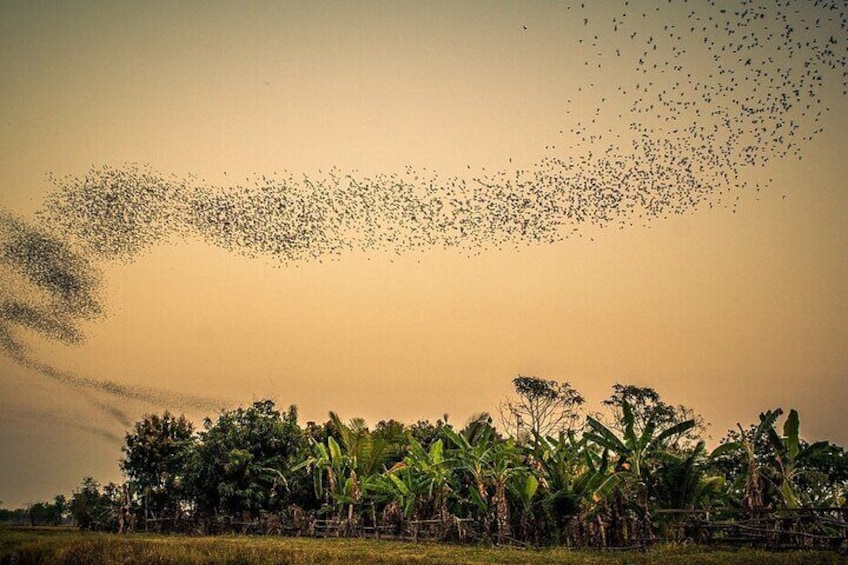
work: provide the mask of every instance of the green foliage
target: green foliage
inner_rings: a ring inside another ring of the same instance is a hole
[[[590,429],[583,435],[587,440],[619,456],[616,473],[622,472],[633,476],[640,482],[649,471],[650,458],[654,455],[666,448],[666,444],[684,434],[695,426],[695,421],[690,419],[682,422],[674,423],[658,430],[658,420],[650,415],[647,420],[639,421],[626,398],[621,404],[622,412],[621,428],[624,432],[620,437],[614,430],[592,417],[586,418]]]
[[[120,463],[121,468],[127,477],[132,490],[141,499],[142,513],[145,523],[150,518],[159,518],[167,516],[176,519],[180,516],[181,502],[189,495],[186,491],[186,473],[192,452],[196,445],[193,426],[184,416],[175,417],[166,411],[161,417],[155,414],[147,415],[135,424],[132,431],[126,434],[125,444],[122,449],[124,456]]]
[[[443,430],[449,426],[447,415],[442,419],[438,419],[434,424],[427,420],[420,420],[410,426],[407,431],[409,437],[416,440],[426,449],[434,442],[443,437]]]
[[[679,439],[692,443],[696,443],[703,437],[706,427],[702,417],[694,412],[691,408],[681,405],[676,406],[669,404],[662,400],[658,392],[652,388],[616,383],[613,387],[613,394],[601,403],[612,413],[612,418],[608,425],[619,432],[623,432],[625,423],[624,406],[628,406],[635,426],[643,430],[649,421],[653,421],[655,426],[664,427],[690,420],[695,423]]]
[[[64,495],[57,495],[54,499],[53,503],[45,502],[40,502],[30,505],[26,510],[25,516],[20,517],[25,519],[18,522],[22,524],[26,523],[33,526],[58,526],[63,524],[69,508],[68,503]]]
[[[708,456],[704,441],[689,442],[699,425],[694,418],[679,419],[688,412],[669,407],[653,389],[617,385],[608,403],[618,420],[608,423],[595,416],[586,417],[584,428],[543,435],[535,432],[531,441],[498,433],[487,413],[475,414],[459,432],[444,420],[406,425],[394,420],[380,422],[372,431],[360,417],[344,422],[332,411],[326,423],[298,426],[295,407],[282,415],[269,400],[222,413],[214,423],[209,420],[198,435],[187,421],[169,414],[145,416],[128,435],[121,465],[135,494],[135,509],[152,515],[179,514],[196,529],[226,529],[228,524],[258,524],[270,531],[281,531],[281,523],[303,530],[316,516],[331,519],[341,535],[355,535],[379,521],[400,531],[411,522],[433,524],[440,539],[459,539],[473,531],[473,538],[501,543],[516,539],[524,543],[587,546],[628,545],[660,535],[653,521],[665,509],[760,508],[766,504],[786,507],[844,505],[848,473],[848,460],[843,449],[825,442],[807,443],[800,435],[800,417],[791,409],[778,434],[779,409],[761,413],[758,425],[738,429]],[[75,492],[68,509],[83,529],[114,529],[126,520],[125,490],[113,484],[102,488],[90,477]],[[561,398],[557,382],[521,376],[516,385],[524,396],[550,400]],[[49,504],[31,505],[31,516],[44,520]]]
[[[307,470],[312,476],[315,496],[340,515],[344,505],[348,505],[351,514],[353,504],[361,503],[364,489],[385,493],[391,490],[391,484],[374,478],[389,466],[397,461],[407,435],[402,425],[385,423],[372,433],[361,419],[357,418],[345,423],[332,411],[324,430],[331,430],[332,434],[325,434],[326,440],[320,441],[321,434],[310,435],[311,455],[295,466],[294,470]]]
[[[828,443],[824,441],[802,446],[799,434],[799,417],[797,411],[792,409],[784,423],[783,436],[779,436],[773,427],[768,427],[768,437],[775,452],[775,457],[779,474],[779,489],[785,505],[790,508],[796,508],[801,505],[796,483],[801,475],[810,472],[804,468],[807,461],[818,453],[827,449]]]
[[[20,508],[14,509],[0,508],[0,524],[7,525],[24,525],[28,524],[30,520],[30,516],[27,508]]]
[[[658,455],[658,465],[650,477],[651,489],[657,507],[670,509],[709,508],[715,505],[723,505],[726,500],[726,482],[723,476],[710,473],[707,464],[705,443],[701,441],[692,450],[677,453],[667,452]]]
[[[256,516],[261,511],[278,511],[287,504],[292,469],[301,459],[305,446],[304,433],[297,424],[297,412],[293,409],[283,416],[276,410],[271,400],[254,402],[249,408],[240,408],[222,413],[215,423],[207,422],[206,429],[200,433],[199,443],[192,453],[187,476],[188,487],[199,510],[209,516]]]
[[[811,452],[802,460],[801,467],[804,471],[795,476],[795,483],[805,505],[825,507],[836,507],[848,504],[848,462],[848,455],[843,448],[828,442],[824,442],[824,446]],[[802,450],[808,444],[801,439]]]
[[[74,492],[69,505],[69,510],[74,522],[83,530],[117,530],[117,510],[118,502],[117,497],[118,487],[111,483],[101,490],[100,483],[91,477],[86,477]]]
[[[730,433],[711,454],[711,459],[715,467],[721,470],[732,483],[731,492],[741,499],[743,505],[749,508],[779,505],[789,508],[796,508],[803,505],[838,506],[843,502],[848,476],[848,466],[840,448],[823,441],[810,444],[800,437],[800,419],[796,410],[791,409],[782,426],[782,435],[777,433],[776,424],[783,412],[780,408],[760,413],[760,423],[747,429],[738,426],[738,431]]]
[[[772,429],[783,410],[779,408],[759,414],[760,423],[746,431],[737,423],[738,432],[728,436],[710,455],[714,461],[728,463],[723,466],[730,469],[727,475],[733,486],[736,495],[740,498],[743,505],[750,509],[763,507],[766,500],[768,485],[762,469],[767,469],[773,456],[767,444],[768,431]]]

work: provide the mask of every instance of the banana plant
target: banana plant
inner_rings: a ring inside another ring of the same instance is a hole
[[[432,444],[429,449],[425,451],[421,444],[416,441],[411,442],[408,455],[405,459],[408,465],[412,467],[422,480],[427,492],[427,496],[434,501],[434,507],[438,510],[440,519],[444,522],[448,517],[448,499],[450,494],[454,489],[452,482],[454,461],[446,457],[443,442],[440,438]]]
[[[611,429],[593,417],[587,417],[587,422],[590,428],[584,435],[585,439],[619,456],[618,464],[612,475],[600,485],[596,493],[596,498],[605,496],[623,481],[632,478],[643,487],[648,471],[646,464],[652,455],[664,449],[668,441],[679,437],[695,426],[694,418],[658,430],[654,419],[650,418],[641,430],[637,429],[634,415],[630,404],[625,399],[622,403],[622,415],[623,433],[620,437]]]
[[[557,437],[537,437],[532,455],[532,460],[545,494],[545,504],[559,520],[578,514],[584,501],[588,500],[595,491],[607,477],[608,461],[606,450],[600,455],[588,448],[588,443],[585,437],[578,438],[573,434],[561,434]]]
[[[342,506],[347,505],[349,523],[354,519],[354,506],[362,502],[364,494],[385,492],[387,485],[377,478],[386,468],[387,463],[396,457],[400,443],[397,438],[372,433],[361,418],[354,418],[348,423],[343,422],[336,413],[330,412],[329,416],[339,440],[332,436],[328,437],[325,443],[312,441],[312,455],[293,469],[307,468],[312,474],[316,496],[324,499],[326,503],[337,507],[341,518]]]
[[[513,439],[499,442],[491,428],[485,428],[474,445],[464,436],[449,429],[445,429],[445,434],[455,446],[456,451],[457,467],[469,475],[473,483],[473,488],[469,488],[469,495],[477,510],[478,515],[482,514],[485,519],[494,510],[496,531],[498,543],[503,543],[511,534],[510,516],[507,495],[510,483],[524,481],[529,471],[521,461],[521,453]]]
[[[588,416],[587,423],[591,429],[583,434],[586,440],[619,457],[613,470],[595,489],[593,497],[597,503],[617,492],[623,494],[629,491],[633,497],[629,500],[633,506],[641,514],[640,527],[643,531],[642,535],[653,536],[653,529],[649,504],[650,463],[661,453],[666,450],[669,441],[678,438],[694,427],[695,421],[691,419],[670,425],[658,430],[655,417],[650,417],[642,429],[637,429],[636,419],[629,401],[625,400],[621,403],[623,432],[621,438],[611,429],[594,418]],[[616,518],[613,530],[622,534],[625,530]]]
[[[827,449],[830,444],[826,441],[820,441],[803,447],[799,435],[799,417],[796,409],[791,409],[783,427],[783,436],[779,436],[773,426],[768,428],[769,441],[774,449],[780,475],[780,485],[779,489],[785,505],[789,508],[796,508],[801,505],[796,485],[797,479],[805,472],[803,468],[804,463],[817,454]]]
[[[536,497],[540,483],[538,478],[533,473],[527,472],[522,480],[509,481],[508,486],[509,490],[512,495],[520,504],[521,511],[520,522],[520,536],[525,540],[529,539],[530,529],[535,517],[534,513],[534,509]]]
[[[416,471],[407,461],[401,461],[384,473],[371,476],[364,484],[365,491],[380,503],[395,503],[400,509],[404,519],[410,519],[414,518],[418,509],[420,502],[427,497],[429,488],[428,481],[420,475]]]
[[[458,469],[467,474],[473,484],[472,488],[468,489],[470,500],[476,509],[476,513],[484,515],[488,511],[489,503],[489,496],[487,491],[486,470],[486,463],[490,453],[493,448],[492,435],[489,431],[485,431],[482,436],[473,444],[464,436],[447,427],[443,432],[453,445]]]
[[[396,456],[400,445],[400,438],[393,438],[372,433],[361,418],[354,418],[348,423],[343,423],[336,413],[330,412],[329,417],[338,433],[340,445],[344,453],[349,457],[351,466],[361,478],[381,473],[385,470],[386,464]]]
[[[656,455],[661,463],[654,473],[654,483],[657,491],[660,495],[659,503],[666,507],[675,509],[701,507],[709,507],[715,502],[723,499],[725,491],[725,481],[724,476],[706,475],[704,463],[706,458],[705,441],[699,441],[692,450],[684,453],[663,452]]]
[[[305,467],[312,475],[314,488],[316,496],[332,506],[336,506],[340,513],[345,504],[349,505],[348,516],[352,519],[353,505],[361,501],[362,491],[355,468],[355,459],[345,452],[336,440],[331,436],[323,443],[312,440],[312,455],[291,470],[296,471]]]
[[[512,438],[502,443],[496,442],[490,455],[487,476],[494,491],[492,502],[495,512],[498,543],[504,543],[512,534],[511,530],[509,506],[507,496],[508,486],[512,484],[523,484],[524,489],[533,490],[533,484],[537,483],[524,465],[521,464],[520,453]]]
[[[763,491],[761,463],[757,454],[757,448],[773,428],[776,421],[782,413],[782,409],[778,408],[759,414],[760,424],[751,432],[746,432],[740,424],[736,424],[739,429],[739,441],[728,442],[724,443],[711,452],[710,459],[714,459],[728,453],[742,453],[745,459],[746,473],[741,477],[744,506],[749,509],[759,508],[763,506]]]

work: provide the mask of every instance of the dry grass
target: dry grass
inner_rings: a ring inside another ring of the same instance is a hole
[[[149,565],[265,564],[269,565],[342,564],[527,564],[550,565],[555,563],[570,564],[724,564],[728,563],[823,564],[848,563],[845,558],[831,552],[770,552],[748,549],[737,550],[696,547],[664,546],[645,551],[613,552],[573,551],[563,548],[537,550],[423,543],[390,542],[358,539],[319,539],[239,536],[193,537],[137,534],[126,536],[77,532],[72,530],[0,528],[0,564]]]

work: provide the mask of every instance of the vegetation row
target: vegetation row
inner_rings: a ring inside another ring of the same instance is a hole
[[[102,485],[87,477],[68,500],[63,497],[19,511],[0,510],[0,520],[26,519],[30,523],[60,523],[69,515],[81,529],[209,533],[241,532],[479,541],[488,543],[582,547],[633,547],[664,541],[743,541],[811,547],[845,548],[848,535],[848,459],[843,448],[825,441],[809,442],[801,438],[797,411],[765,410],[754,423],[729,431],[712,451],[706,450],[704,421],[690,408],[668,404],[651,388],[616,384],[601,413],[585,414],[583,397],[567,383],[520,375],[513,380],[515,393],[498,407],[499,426],[484,412],[458,428],[444,419],[406,424],[389,419],[370,428],[362,418],[344,421],[331,411],[327,422],[299,424],[295,405],[281,412],[270,399],[223,412],[214,420],[207,418],[199,431],[183,416],[151,414],[138,421],[126,435],[120,466],[126,478],[123,484]]]

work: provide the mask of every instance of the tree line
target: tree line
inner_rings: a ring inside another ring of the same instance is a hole
[[[845,508],[848,514],[848,459],[843,448],[825,441],[809,442],[801,438],[799,413],[777,409],[762,412],[754,423],[729,431],[713,451],[706,448],[704,420],[690,408],[668,404],[652,388],[617,384],[599,413],[585,414],[584,399],[570,384],[521,375],[513,379],[514,393],[498,407],[499,427],[486,412],[474,416],[457,428],[445,418],[408,424],[389,419],[370,427],[360,418],[344,421],[332,411],[326,422],[299,424],[295,405],[281,412],[271,400],[263,400],[205,419],[200,430],[184,417],[167,413],[145,415],[126,435],[120,465],[126,479],[122,485],[102,485],[87,477],[64,505],[76,524],[85,529],[210,532],[247,531],[314,533],[317,525],[338,535],[399,535],[424,526],[432,537],[445,540],[474,539],[491,543],[564,544],[575,546],[625,546],[660,538],[668,510],[730,510],[745,513],[768,509]]]

